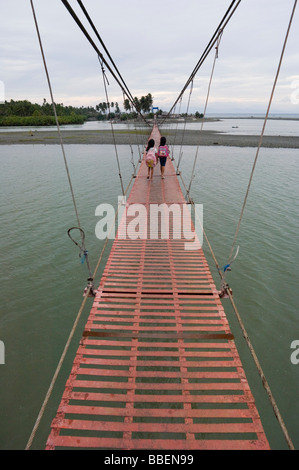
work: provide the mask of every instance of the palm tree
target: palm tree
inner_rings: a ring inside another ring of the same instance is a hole
[[[129,111],[130,113],[131,109],[131,104],[129,100],[130,99],[125,99],[124,102],[124,107],[125,111]]]

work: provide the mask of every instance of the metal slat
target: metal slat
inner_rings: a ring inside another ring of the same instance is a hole
[[[247,423],[237,424],[233,423],[225,424],[203,424],[187,425],[181,422],[179,428],[177,423],[155,423],[155,433],[215,433],[254,433],[258,430],[261,432],[262,428],[258,429],[254,423]],[[126,431],[140,433],[146,433],[150,431],[149,425],[145,423],[135,423],[117,422],[104,423],[99,421],[67,419],[56,419],[58,420],[53,422],[52,427],[55,428],[55,424],[57,421],[57,427],[60,429],[86,430],[107,432],[124,432]]]
[[[230,419],[235,418],[239,420],[242,419],[252,419],[253,414],[251,410],[243,409],[195,409],[191,410],[181,409],[174,409],[160,410],[151,409],[151,418],[161,418],[165,419],[172,418],[176,419],[185,418],[219,419],[220,418]],[[124,418],[125,417],[132,416],[131,411],[125,408],[119,408],[115,407],[111,408],[98,406],[78,405],[69,405],[64,408],[65,416],[83,415],[92,417],[94,415]],[[148,414],[147,409],[135,408],[134,411],[134,418],[148,418]]]
[[[262,438],[258,440],[223,440],[210,440],[206,439],[198,440],[185,440],[175,439],[171,440],[163,439],[127,439],[107,438],[103,437],[97,438],[93,437],[65,436],[50,436],[48,443],[48,449],[63,448],[77,448],[112,449],[159,450],[182,450],[186,451],[205,450],[263,450],[268,448],[268,444],[266,440]]]

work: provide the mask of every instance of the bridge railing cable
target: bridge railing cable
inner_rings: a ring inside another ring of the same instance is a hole
[[[253,165],[249,180],[249,181],[241,211],[239,221],[237,227],[232,245],[231,250],[229,257],[229,263],[234,251],[234,247],[236,243],[240,227],[248,197],[249,192],[251,185],[254,173],[260,150],[262,144],[266,126],[276,87],[280,72],[285,51],[291,27],[297,4],[297,0],[295,0],[284,41],[278,65],[275,78],[273,84],[269,101],[265,117],[262,130],[259,141]]]
[[[78,3],[83,12],[87,19],[94,32],[105,51],[111,63],[119,77],[124,86],[125,90],[126,88],[127,93],[130,97],[133,103],[134,99],[128,87],[119,70],[113,59],[106,46],[96,27],[93,22],[86,8],[83,4],[81,0],[77,0]]]
[[[242,333],[252,356],[263,384],[263,386],[266,391],[273,410],[280,426],[288,446],[290,450],[295,450],[295,448],[278,407],[262,368],[254,349],[239,312],[233,299],[231,291],[225,280],[225,274],[223,274],[200,220],[199,221],[203,234],[207,242],[222,282],[222,286],[227,286],[226,291],[241,328]],[[292,10],[279,61],[274,81],[272,88],[268,105],[260,138],[248,184],[240,215],[231,250],[229,260],[230,263],[231,261],[244,212],[248,197],[261,146],[271,106],[279,75],[290,31],[298,0],[294,0],[294,4]],[[183,182],[185,189],[187,188],[184,182]],[[190,200],[191,204],[194,205],[193,201]]]
[[[215,55],[212,67],[212,69],[208,86],[207,94],[205,104],[202,120],[200,129],[199,134],[199,138],[201,137],[203,129],[204,121],[206,114],[208,104],[209,100],[211,87],[215,69],[216,61],[218,58],[220,42],[222,37],[223,31],[221,30],[220,29],[219,34],[217,40],[217,45],[215,49]],[[198,143],[192,169],[189,185],[187,191],[186,197],[189,202],[190,202],[190,195],[191,187],[193,180],[195,176],[195,171],[199,150],[199,143]]]
[[[100,63],[103,77],[106,99],[109,112],[109,116],[111,116],[110,107],[107,88],[108,80],[104,66],[106,67],[121,88],[124,98],[126,96],[137,113],[140,116],[147,126],[149,126],[149,124],[145,118],[135,105],[135,101],[125,81],[107,48],[95,25],[81,0],[77,0],[77,1],[87,20],[108,57],[111,63],[111,67],[96,45],[71,6],[67,0],[61,0],[64,5],[88,40],[96,52]],[[117,162],[122,192],[124,195],[124,190],[116,142],[116,138],[111,118],[110,119],[111,129]],[[139,146],[138,145],[139,153],[139,160],[141,159]],[[137,129],[136,131],[136,139],[137,137]],[[115,72],[112,69],[114,68]]]
[[[224,30],[234,14],[241,2],[241,0],[233,0],[226,12],[205,49],[181,91],[164,120],[163,122],[169,117],[173,109],[176,105],[185,92],[191,82],[194,78],[198,72],[200,68],[208,56],[214,46],[217,42],[219,36],[219,32]]]
[[[132,99],[132,96],[127,87],[123,81],[123,79],[120,79],[117,75],[113,70],[101,52],[80,20],[78,16],[73,9],[67,0],[61,0],[61,1],[68,11],[83,33],[97,54],[97,55],[105,65],[113,77],[120,87],[123,92],[127,97],[133,107],[149,127],[148,123],[140,111],[136,108],[134,99]]]

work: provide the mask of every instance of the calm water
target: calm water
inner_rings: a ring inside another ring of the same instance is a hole
[[[217,120],[204,122],[203,130],[220,132],[235,135],[260,135],[264,122],[263,118],[256,117],[254,118],[237,116],[233,118],[224,117]],[[299,136],[299,115],[293,115],[293,118],[281,119],[269,119],[266,128],[265,135]],[[100,121],[90,121],[80,125],[71,125],[61,126],[65,130],[111,130],[111,123]],[[0,127],[0,132],[33,131],[37,132],[40,130],[52,131],[57,132],[56,126],[49,126],[37,128],[22,126],[16,127]],[[176,124],[169,124],[173,127],[180,129],[184,128],[192,130],[198,130],[202,126],[197,122],[187,122],[186,125],[183,121]],[[119,129],[133,129],[134,125],[127,123],[120,123],[115,126]],[[146,127],[143,123],[139,123],[137,127]]]
[[[5,345],[5,365],[0,365],[0,449],[24,449],[27,442],[82,301],[82,294],[88,275],[86,265],[81,265],[77,249],[67,236],[67,229],[77,225],[60,147],[54,146],[0,146],[1,180],[0,188],[1,238],[1,288],[0,339]],[[298,316],[299,255],[298,246],[299,155],[297,150],[262,149],[260,155],[239,235],[240,253],[228,277],[236,303],[296,448],[299,448],[298,406],[299,366],[291,363],[291,341],[299,339]],[[201,147],[192,191],[193,201],[204,204],[204,226],[220,265],[226,264],[235,232],[256,149],[239,148]],[[97,261],[103,244],[95,237],[94,230],[97,220],[94,214],[98,204],[105,202],[116,204],[121,191],[113,146],[69,145],[66,150],[82,226],[85,230],[92,269]],[[285,442],[253,364],[228,301],[223,301],[271,447],[277,449],[286,448]],[[55,414],[91,304],[89,300],[33,446],[36,449],[43,449],[49,432],[51,420]],[[128,182],[132,172],[130,147],[120,145],[118,149],[124,183]],[[185,147],[181,166],[185,180],[189,183],[190,171],[195,153],[195,147]],[[217,285],[219,280],[205,242],[203,246]],[[134,146],[134,156],[136,162],[139,154]]]

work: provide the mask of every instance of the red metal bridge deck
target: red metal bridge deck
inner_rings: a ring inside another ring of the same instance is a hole
[[[270,449],[243,369],[225,313],[202,250],[185,250],[185,239],[172,236],[156,239],[146,236],[134,240],[124,237],[124,228],[128,229],[133,217],[123,217],[99,286],[73,365],[47,444],[46,449],[64,448],[189,450],[202,449]],[[149,213],[151,204],[175,204],[186,205],[172,162],[168,160],[164,180],[160,176],[160,169],[156,167],[152,181],[148,181],[146,164],[142,162],[128,200],[128,208],[132,204],[143,204]],[[160,136],[158,128],[154,127],[152,135],[158,147]]]

